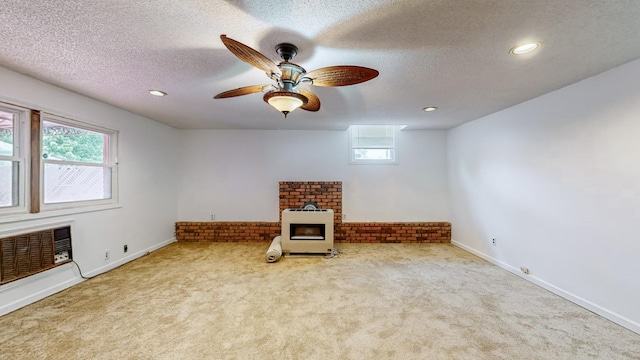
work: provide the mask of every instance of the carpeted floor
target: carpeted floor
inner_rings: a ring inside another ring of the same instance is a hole
[[[452,245],[402,244],[337,244],[340,254],[338,258],[306,257],[286,257],[276,263],[266,263],[264,258],[268,243],[175,243],[124,266],[0,318],[0,359],[380,359],[640,359],[640,336],[509,273]]]

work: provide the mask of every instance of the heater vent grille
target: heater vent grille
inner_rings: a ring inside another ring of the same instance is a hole
[[[71,261],[71,246],[70,231],[65,231],[61,232],[58,230],[66,228],[59,228],[57,229],[48,229],[30,233],[17,235],[0,239],[0,284],[4,284],[54,267],[63,263],[59,260],[63,250],[67,261]],[[59,238],[54,235],[68,235],[69,236]]]

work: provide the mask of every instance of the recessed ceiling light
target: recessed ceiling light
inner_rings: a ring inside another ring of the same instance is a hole
[[[513,55],[522,55],[528,53],[537,49],[540,47],[541,43],[537,42],[532,42],[534,43],[528,43],[516,46],[510,49],[510,53]]]
[[[149,90],[148,93],[152,95],[161,97],[166,95],[168,94],[164,92],[159,90]]]
[[[431,112],[437,110],[437,107],[431,106],[429,107],[425,107],[423,110],[426,112]]]

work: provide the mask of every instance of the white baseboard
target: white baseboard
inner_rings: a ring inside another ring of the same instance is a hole
[[[73,263],[69,263],[41,273],[32,275],[38,277],[45,277],[48,271],[61,271],[72,270],[75,277],[58,283],[47,288],[23,297],[15,301],[0,306],[0,316],[7,314],[28,305],[43,299],[47,297],[85,281],[85,279],[82,279]],[[172,238],[130,255],[126,257],[84,274],[82,274],[86,277],[98,275],[104,273],[136,259],[156,250],[168,245],[176,241],[176,238]]]
[[[640,324],[591,302],[572,293],[562,289],[535,276],[522,273],[520,269],[485,254],[457,241],[453,240],[450,242],[456,246],[485,260],[490,262],[516,275],[545,289],[574,303],[609,320],[634,332],[640,334]]]
[[[82,278],[78,277],[54,285],[50,287],[29,295],[7,304],[3,304],[0,308],[0,316],[4,315],[19,309],[25,306],[43,299],[49,296],[73,286],[82,282],[83,280]]]
[[[106,272],[116,268],[120,266],[143,256],[151,252],[161,248],[170,244],[177,241],[173,238],[154,245],[146,249],[139,251],[121,259],[117,261],[109,263],[103,266],[83,274],[86,277],[90,277],[98,275]]]

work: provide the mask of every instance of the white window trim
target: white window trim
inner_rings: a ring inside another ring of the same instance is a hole
[[[394,165],[398,164],[399,152],[399,131],[405,126],[401,125],[377,124],[378,125],[393,126],[394,146],[394,159],[355,159],[355,153],[353,147],[353,140],[352,131],[353,127],[351,125],[348,130],[349,156],[349,163],[353,165]],[[358,126],[368,126],[359,124]]]
[[[0,109],[7,112],[12,112],[17,116],[14,120],[14,152],[13,156],[4,156],[0,155],[0,160],[13,161],[17,161],[19,165],[19,169],[18,174],[19,178],[18,189],[18,206],[0,208],[0,215],[25,214],[29,212],[30,176],[29,168],[30,156],[30,134],[29,127],[31,111],[27,108],[12,105],[2,102],[0,105]]]
[[[42,124],[45,120],[85,130],[103,133],[109,135],[109,162],[106,166],[95,164],[70,161],[46,160],[41,158],[40,163],[40,177],[39,181],[40,195],[40,210],[44,212],[49,211],[69,209],[81,207],[94,207],[101,208],[105,206],[109,208],[115,207],[119,204],[118,181],[118,131],[87,123],[43,112],[40,121],[42,130]],[[52,163],[68,165],[94,166],[111,168],[111,199],[73,201],[47,204],[44,201],[44,179],[45,173],[44,168],[47,163],[52,164]],[[41,130],[39,136],[42,144],[43,131]],[[84,212],[80,210],[76,212]]]

